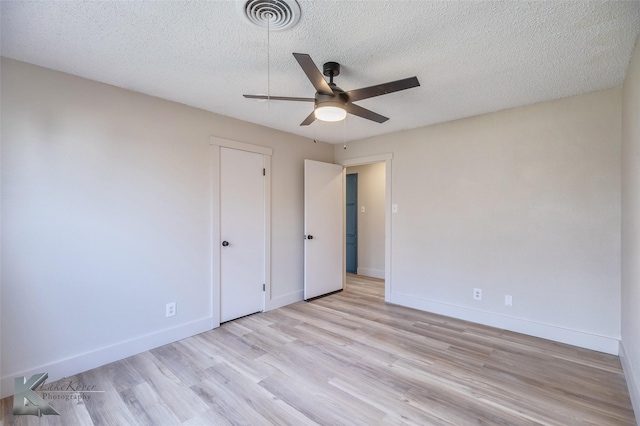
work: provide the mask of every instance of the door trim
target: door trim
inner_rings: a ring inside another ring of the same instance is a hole
[[[337,164],[341,164],[345,167],[365,165],[369,164],[385,162],[385,301],[389,302],[389,298],[392,292],[392,267],[391,260],[392,212],[392,165],[393,153],[391,153],[346,159],[336,161]]]
[[[264,250],[265,257],[264,262],[264,280],[265,288],[263,304],[263,311],[267,306],[267,300],[271,300],[271,158],[273,150],[267,147],[226,139],[214,136],[210,136],[209,144],[211,148],[211,239],[210,243],[212,256],[211,279],[212,296],[211,300],[212,322],[212,328],[220,327],[221,255],[221,226],[220,203],[220,148],[228,148],[251,152],[263,155],[265,172],[264,187],[264,224],[265,236],[264,241],[265,245]]]

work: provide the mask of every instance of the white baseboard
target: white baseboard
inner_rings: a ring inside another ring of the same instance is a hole
[[[381,279],[385,279],[385,272],[384,270],[368,268],[364,268],[358,267],[357,270],[357,274],[360,275]]]
[[[640,367],[636,363],[632,363],[627,354],[623,342],[620,341],[619,357],[622,365],[628,388],[637,423],[640,424],[640,385],[635,378],[637,374],[640,378]],[[632,365],[635,365],[636,371],[634,371]]]
[[[269,311],[275,309],[294,303],[304,300],[303,299],[304,294],[302,289],[294,292],[288,293],[284,295],[276,297],[266,301],[265,306],[265,311]]]
[[[556,326],[484,311],[439,302],[391,292],[386,298],[387,302],[468,321],[558,342],[598,351],[618,356],[619,344],[619,339]]]
[[[212,330],[213,319],[209,317],[171,328],[152,333],[132,339],[49,363],[33,367],[26,370],[8,373],[0,379],[0,391],[3,398],[14,394],[14,379],[19,376],[28,378],[37,373],[48,373],[48,383],[67,377],[149,350],[204,332]]]

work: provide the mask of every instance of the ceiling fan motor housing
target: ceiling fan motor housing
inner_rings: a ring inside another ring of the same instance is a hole
[[[348,96],[341,89],[336,86],[332,86],[332,89],[334,89],[334,95],[327,95],[316,93],[315,98],[315,103],[316,107],[321,106],[334,106],[344,108],[348,101]]]

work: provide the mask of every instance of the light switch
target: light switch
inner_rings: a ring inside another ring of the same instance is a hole
[[[361,206],[361,213],[365,213],[365,206]]]
[[[393,213],[397,213],[398,211],[398,205],[396,204],[392,204],[392,211]]]

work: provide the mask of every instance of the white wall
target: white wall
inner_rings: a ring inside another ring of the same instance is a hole
[[[357,273],[361,275],[384,279],[385,271],[385,163],[377,163],[360,166],[347,167],[347,173],[358,173],[358,264]],[[362,213],[362,207],[366,209]]]
[[[622,110],[622,337],[620,354],[636,415],[640,420],[640,43],[636,43],[623,88],[622,99],[623,103]]]
[[[393,152],[391,196],[399,211],[391,216],[391,287],[387,301],[616,354],[620,335],[620,147],[621,90],[613,89],[589,94],[417,129],[351,142],[346,150],[335,147],[336,160]],[[483,301],[472,300],[472,292],[475,287],[483,289]],[[504,297],[513,295],[513,307],[504,306]]]
[[[211,135],[273,148],[272,165],[272,289],[270,308],[301,299],[303,270],[303,158],[332,161],[332,146],[159,99],[3,58],[1,79],[2,136],[2,322],[2,396],[12,392],[14,377],[46,371],[53,380],[209,329],[212,323],[211,252],[211,172],[209,139]],[[167,319],[164,314],[165,304],[176,300],[178,316]]]

